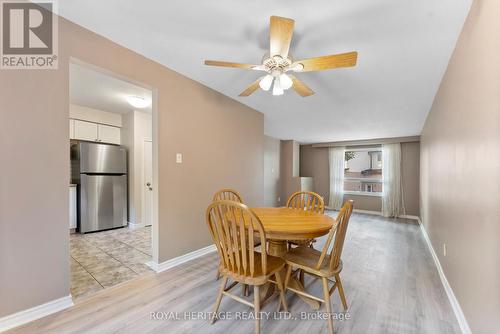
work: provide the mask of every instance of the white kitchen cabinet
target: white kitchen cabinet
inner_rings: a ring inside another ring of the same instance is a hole
[[[84,121],[76,120],[74,120],[74,139],[84,140],[89,141],[98,141],[98,124]]]
[[[74,119],[70,119],[69,122],[69,133],[70,139],[74,139],[74,125],[75,121]]]
[[[77,189],[76,185],[70,185],[69,190],[69,229],[76,229],[77,225]]]
[[[98,138],[99,142],[108,143],[119,144],[117,145],[121,144],[121,139],[120,128],[112,126],[105,125],[99,124],[98,127]]]
[[[121,129],[118,127],[101,124],[85,121],[73,119],[70,119],[70,139],[76,139],[81,140],[116,144],[121,145]]]

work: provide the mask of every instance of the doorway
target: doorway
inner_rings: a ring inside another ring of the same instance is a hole
[[[131,80],[76,59],[70,59],[70,69],[69,144],[71,148],[70,213],[70,277],[70,289],[74,301],[141,275],[153,272],[147,264],[156,261],[157,235],[157,205],[158,193],[155,186],[157,173],[156,138],[156,91],[147,85]],[[117,170],[102,170],[102,175],[96,176],[96,171],[87,171],[81,168],[83,159],[87,167],[92,158],[98,159],[95,166],[106,167],[112,164],[104,162],[108,156]],[[90,183],[85,180],[98,177],[112,181]],[[113,201],[101,199],[102,194],[107,194]]]

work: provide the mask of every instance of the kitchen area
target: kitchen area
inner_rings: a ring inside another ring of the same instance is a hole
[[[147,265],[152,256],[151,245],[153,199],[152,114],[152,91],[85,64],[76,62],[70,64],[69,138],[71,178],[69,182],[70,282],[71,296],[77,300],[152,271]]]

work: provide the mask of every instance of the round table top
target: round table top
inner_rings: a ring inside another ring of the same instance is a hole
[[[306,240],[322,236],[328,233],[336,220],[326,215],[297,209],[285,208],[286,207],[276,208],[266,207],[264,208],[252,208],[251,210],[258,216],[262,223],[268,239],[283,240]]]

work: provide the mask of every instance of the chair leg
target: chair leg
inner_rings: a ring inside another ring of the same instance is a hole
[[[303,287],[305,284],[305,280],[304,275],[305,277],[304,270],[300,269],[299,272],[299,280]]]
[[[216,275],[216,280],[219,280],[220,278],[220,273],[219,269],[220,265],[220,261],[219,264],[217,268]]]
[[[254,303],[255,323],[255,332],[256,334],[260,334],[260,286],[255,285],[254,288]]]
[[[247,284],[243,284],[242,287],[242,295],[246,297],[249,296],[249,286]]]
[[[288,284],[290,280],[292,271],[292,267],[291,265],[287,265],[287,271],[285,277],[284,289],[286,293],[286,290],[288,286]]]
[[[328,280],[326,277],[322,277],[323,288],[325,307],[326,305],[326,310],[328,314],[328,319],[327,317],[329,332],[330,334],[334,334],[333,322],[332,317],[331,309],[330,296],[328,284]]]
[[[340,275],[338,274],[334,276],[337,283],[338,287],[339,294],[345,311],[346,309],[347,311],[348,307],[344,290],[342,285]]]
[[[214,323],[216,320],[216,316],[215,316],[217,313],[220,305],[224,290],[226,286],[228,280],[228,276],[224,276],[220,286],[219,292],[217,296],[216,301],[214,308],[214,313],[213,311],[214,316],[211,320],[211,323]]]
[[[278,288],[280,292],[280,302],[278,303],[278,307],[277,311],[279,312],[282,304],[283,305],[285,312],[288,312],[285,295],[284,282],[283,280],[280,272],[278,272],[275,274],[278,287]]]

